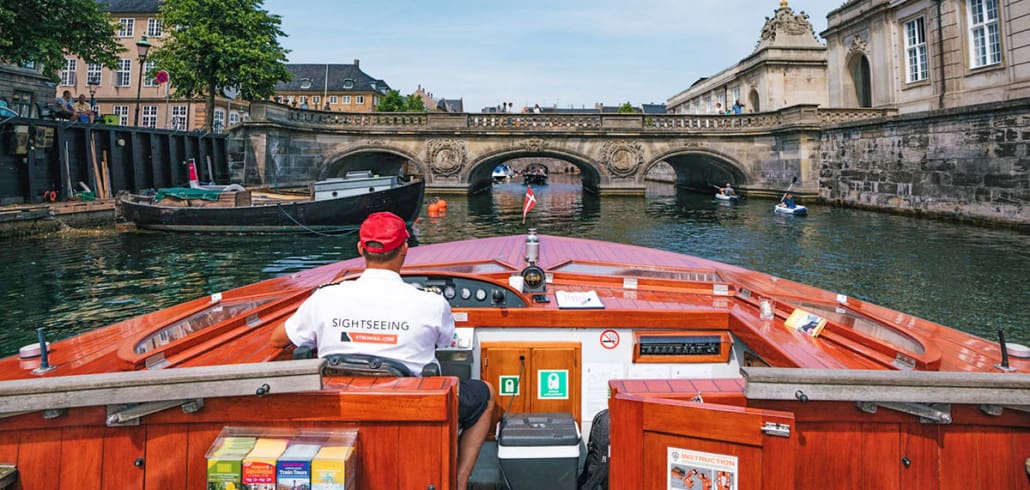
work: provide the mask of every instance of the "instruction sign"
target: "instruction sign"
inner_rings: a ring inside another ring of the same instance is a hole
[[[499,396],[518,396],[520,393],[520,377],[516,375],[514,376],[499,376]]]
[[[713,488],[713,482],[716,489],[738,490],[739,471],[738,460],[737,456],[704,452],[672,447],[667,447],[668,490],[704,488]]]
[[[538,370],[538,399],[545,400],[566,400],[569,398],[568,391],[568,370]]]

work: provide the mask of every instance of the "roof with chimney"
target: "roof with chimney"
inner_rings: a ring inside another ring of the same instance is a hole
[[[96,0],[100,11],[112,13],[155,13],[159,12],[160,0]]]
[[[285,64],[286,69],[294,76],[289,82],[279,82],[275,88],[276,92],[303,92],[307,91],[320,93],[324,91],[341,92],[376,92],[384,94],[391,89],[385,81],[370,76],[359,68],[359,60],[355,60],[355,64]]]

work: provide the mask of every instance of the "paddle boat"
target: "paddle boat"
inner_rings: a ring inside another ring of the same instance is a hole
[[[716,193],[714,197],[718,200],[730,202],[736,202],[740,199],[738,195],[729,195],[721,193]]]
[[[458,327],[450,346],[438,350],[441,376],[362,376],[269,341],[270,336],[317,287],[360,276],[363,259],[347,260],[208,295],[76,336],[45,341],[0,361],[0,471],[17,472],[15,488],[209,488],[212,468],[233,472],[232,461],[221,461],[228,434],[290,438],[304,433],[352,437],[357,489],[455,489],[458,378],[469,377],[488,380],[498,391],[494,416],[500,432],[485,446],[472,479],[478,488],[503,488],[501,480],[529,482],[512,488],[574,488],[580,438],[590,435],[595,415],[610,410],[610,489],[702,488],[705,479],[746,489],[895,488],[1026,488],[1030,435],[1030,360],[1025,347],[982,338],[856,298],[707,259],[621,244],[532,233],[411,247],[401,276],[410,284],[448,299]],[[552,443],[546,433],[515,445],[506,428],[525,420],[531,433],[557,412],[577,424],[567,445]],[[523,450],[519,458],[504,456],[513,449]]]
[[[774,208],[774,212],[783,214],[792,215],[807,215],[808,211],[807,207],[800,205],[796,205],[793,207],[788,207],[779,202]]]

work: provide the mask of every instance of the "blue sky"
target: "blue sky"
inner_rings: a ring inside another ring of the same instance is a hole
[[[288,49],[291,63],[350,63],[359,58],[362,70],[408,95],[421,84],[437,98],[463,98],[467,113],[505,101],[521,105],[592,107],[597,101],[608,105],[662,103],[701,77],[711,75],[737,63],[753,51],[766,16],[771,17],[780,0],[524,0],[520,1],[478,0],[418,1],[408,0],[350,1],[331,0],[265,0],[265,9],[282,17],[283,46]],[[840,6],[844,0],[792,0],[789,7],[808,13],[817,33],[825,29],[827,12]]]

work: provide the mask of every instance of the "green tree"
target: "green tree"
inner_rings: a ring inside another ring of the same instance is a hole
[[[636,112],[634,108],[630,103],[631,102],[626,102],[619,107],[617,111],[619,113],[634,113]]]
[[[115,39],[115,27],[106,13],[99,11],[97,0],[0,0],[0,62],[19,65],[29,62],[41,63],[45,75],[56,80],[59,70],[63,67],[66,54],[78,56],[88,63],[97,63],[112,68],[116,66],[118,55],[124,49]]]
[[[405,110],[408,112],[425,112],[424,100],[419,96],[413,93],[407,96],[405,100]]]
[[[379,103],[376,107],[377,112],[425,112],[424,104],[422,99],[414,94],[410,94],[404,97],[401,96],[399,90],[390,90],[385,96],[381,97]]]
[[[405,111],[405,102],[398,90],[390,90],[386,95],[380,98],[380,102],[376,107],[377,112],[401,112]]]
[[[213,123],[215,96],[225,88],[238,88],[240,97],[246,100],[265,99],[273,94],[277,83],[292,78],[284,65],[288,51],[279,45],[278,38],[285,35],[280,28],[281,18],[262,9],[263,0],[165,0],[160,7],[162,24],[169,27],[169,35],[150,57],[158,68],[169,72],[177,96],[188,98],[204,95],[207,99],[206,106],[205,128],[211,128]]]

